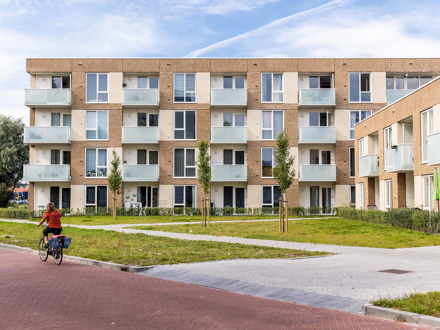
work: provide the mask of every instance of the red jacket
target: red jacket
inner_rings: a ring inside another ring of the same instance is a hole
[[[48,219],[48,227],[51,228],[62,228],[60,219],[61,215],[59,211],[55,211],[50,213],[46,212],[43,217],[43,221],[44,220]]]

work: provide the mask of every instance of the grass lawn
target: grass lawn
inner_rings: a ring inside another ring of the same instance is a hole
[[[63,229],[63,234],[72,238],[72,244],[65,254],[81,257],[130,265],[146,266],[151,265],[185,263],[238,258],[293,258],[328,254],[303,251],[244,245],[205,241],[192,241],[148,236],[141,234],[127,234],[110,231],[96,230],[90,230],[67,227]],[[11,244],[31,248],[37,251],[39,239],[42,235],[42,227],[37,228],[32,224],[20,224],[0,222],[0,243]]]
[[[399,299],[382,299],[371,301],[372,304],[378,306],[416,313],[419,314],[428,315],[436,317],[440,317],[440,292],[431,292],[427,293],[418,293],[407,295]]]
[[[334,218],[329,219],[317,219],[289,221],[289,233],[280,233],[278,229],[278,222],[246,223],[213,223],[208,227],[202,227],[196,224],[192,224],[165,226],[160,226],[133,227],[137,229],[168,231],[181,233],[204,234],[223,236],[233,236],[246,238],[278,240],[297,242],[301,242],[350,246],[372,247],[381,248],[397,248],[427,246],[440,245],[440,237],[436,235],[432,235],[400,228],[358,221]]]

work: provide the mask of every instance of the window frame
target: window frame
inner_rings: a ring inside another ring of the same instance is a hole
[[[176,103],[197,103],[197,77],[196,73],[189,73],[183,72],[185,73],[174,73],[173,76],[173,102]],[[176,75],[183,75],[184,77],[183,92],[183,101],[176,101],[176,87],[175,82],[176,84]],[[186,88],[187,79],[187,75],[194,75],[194,91],[187,91]],[[194,93],[194,101],[186,101],[187,93]]]
[[[188,206],[188,207],[195,208],[197,207],[197,187],[198,186],[189,184],[190,185],[173,185],[173,208],[177,208],[177,207],[185,209],[187,206],[185,206],[186,192],[186,187],[192,187],[193,189],[194,198],[193,199],[193,206]],[[184,191],[183,202],[183,204],[176,204],[176,187],[183,187]],[[185,214],[185,210],[183,213]]]
[[[385,200],[385,208],[386,210],[394,208],[393,207],[393,198],[392,179],[386,179],[388,180],[384,180],[385,188],[384,186]]]
[[[355,148],[353,147],[349,147],[349,177],[351,178],[355,178],[356,174],[355,167]],[[353,153],[353,156],[351,156],[351,153]]]
[[[179,141],[186,140],[193,141],[197,140],[197,111],[193,110],[174,110],[173,113],[173,140],[177,140]],[[190,139],[187,138],[186,124],[186,120],[187,112],[194,112],[194,129],[195,135],[194,133],[194,138]],[[178,113],[181,112],[184,114],[183,117],[183,128],[176,128],[176,114]],[[178,131],[183,131],[184,133],[184,138],[176,138],[175,136],[175,132]]]
[[[110,103],[109,98],[109,73],[105,73],[94,72],[90,73],[86,73],[86,96],[85,103]],[[93,96],[96,97],[96,101],[89,101],[89,96],[87,86],[88,76],[91,75],[95,75],[96,77],[96,95]],[[106,76],[106,80],[107,90],[105,91],[100,91],[99,88],[99,77],[100,75],[104,75]],[[107,96],[107,101],[103,102],[104,101],[99,101],[99,96],[100,92],[102,94],[106,94]]]
[[[71,89],[71,75],[54,75],[52,76],[51,77],[51,89]],[[60,88],[56,87],[53,87],[53,79],[55,78],[60,78],[61,83],[61,87]],[[68,83],[69,87],[63,87],[63,78],[67,78],[66,77],[68,78]]]
[[[260,89],[261,95],[261,103],[284,103],[284,73],[272,72],[262,72],[261,75],[261,91]],[[263,100],[263,94],[264,96],[263,90],[265,86],[264,85],[263,75],[271,75],[271,100],[269,101]],[[280,75],[281,77],[281,90],[279,91],[275,91],[274,88],[274,75]],[[275,93],[277,93],[281,94],[281,101],[274,101],[274,97]]]
[[[275,202],[274,193],[275,188],[278,187],[279,189],[279,185],[262,185],[261,188],[261,206],[262,208],[267,207],[276,208],[274,207],[279,207],[279,200],[278,202],[278,206],[275,206]],[[265,203],[264,202],[264,188],[268,188],[270,187],[271,189],[271,204]]]
[[[276,140],[278,136],[274,136],[275,132],[274,131],[274,118],[275,112],[281,112],[282,114],[282,121],[283,121],[281,133],[280,131],[279,135],[283,132],[285,124],[284,115],[284,110],[262,110],[261,113],[261,140],[269,141],[272,140]],[[271,113],[270,117],[271,121],[271,127],[269,128],[264,128],[263,124],[264,126],[263,114],[269,112]],[[271,139],[265,138],[263,132],[265,131],[271,131]]]
[[[428,175],[423,175],[422,178],[422,190],[423,194],[422,195],[422,207],[424,210],[428,210],[430,211],[434,210],[435,206],[434,205],[433,199],[435,191],[434,181],[434,177],[433,173]],[[426,184],[428,184],[429,194],[429,196],[426,196]],[[425,203],[427,202],[428,204]]]
[[[149,75],[139,75],[141,76],[137,76],[136,86],[138,86],[134,89],[159,89],[159,76]],[[139,78],[146,78],[146,87],[139,87]],[[151,88],[151,79],[153,78],[157,78],[157,88]]]
[[[273,169],[276,165],[275,163],[274,150],[278,149],[274,147],[261,147],[261,153],[260,157],[261,165],[260,172],[261,170],[261,178],[265,178],[272,179],[274,178],[273,173]],[[263,176],[263,150],[265,149],[269,149],[271,150],[272,158],[271,160],[272,164],[272,175],[270,176]]]
[[[362,181],[359,185],[359,205],[360,209],[364,210],[365,208],[365,185]]]
[[[354,138],[355,125],[364,120],[368,118],[373,114],[372,111],[373,110],[350,110],[349,115],[349,138],[350,140],[354,140],[355,136]],[[351,121],[352,113],[354,113],[357,112],[358,114],[359,121],[355,123],[354,124],[352,128],[351,123],[352,125]],[[366,115],[362,120],[362,114],[364,113],[368,113],[369,111],[369,115]]]
[[[141,110],[137,111],[136,112],[136,126],[134,127],[158,127],[159,125],[159,113],[149,112]],[[144,113],[146,114],[146,125],[144,126],[139,126],[139,114],[141,114]],[[154,116],[155,114],[157,117],[157,126],[151,126],[150,123],[150,116]]]
[[[197,148],[189,147],[174,147],[173,150],[173,178],[190,178],[192,179],[197,178]],[[176,176],[175,169],[176,164],[175,155],[175,151],[178,149],[183,149],[184,151],[184,156],[183,160],[184,164],[184,175],[182,176]],[[187,150],[194,150],[194,165],[188,166],[187,165]],[[191,169],[194,168],[195,175],[193,176],[188,176],[186,175],[187,169]]]
[[[85,158],[84,164],[85,168],[85,172],[84,178],[89,179],[104,179],[108,178],[109,173],[108,169],[109,165],[108,158],[108,148],[90,147],[86,147],[84,150],[85,154]],[[95,176],[87,175],[87,150],[91,150],[92,149],[96,150],[95,151]],[[99,160],[99,150],[105,150],[106,152],[106,166],[98,166]],[[101,169],[105,169],[106,176],[98,176],[98,171]]]
[[[349,103],[373,103],[372,98],[372,91],[371,76],[371,72],[349,72],[349,80],[348,78],[349,86],[348,90],[349,92]],[[351,89],[351,79],[352,75],[354,75],[357,74],[358,76],[358,85],[359,83],[358,93],[359,99],[357,100],[352,100]],[[362,90],[362,75],[367,75],[369,76],[368,80],[368,84],[369,90],[363,91]],[[362,93],[369,93],[369,101],[363,101],[362,98]]]
[[[108,141],[109,139],[109,111],[107,110],[86,110],[85,127],[85,140],[88,141]],[[98,138],[98,112],[104,112],[106,113],[107,121],[106,119],[107,125],[106,130],[107,134],[107,138]],[[88,113],[92,113],[94,112],[95,114],[95,121],[96,125],[94,129],[89,129],[88,126]],[[87,131],[95,131],[96,133],[96,138],[92,139],[91,138],[87,138]]]
[[[421,158],[422,162],[420,163],[426,163],[428,162],[427,155],[428,153],[426,149],[428,144],[427,141],[428,137],[433,134],[433,124],[434,120],[433,116],[434,112],[433,111],[433,107],[422,112],[421,113]],[[425,142],[424,134],[426,130],[426,140]],[[426,120],[424,119],[424,115],[426,115]],[[425,145],[426,142],[426,147]]]
[[[97,204],[97,199],[98,187],[106,187],[106,206],[104,207],[108,207],[108,192],[109,190],[107,185],[85,185],[84,194],[84,206],[85,208],[89,208],[94,207],[96,211],[98,207]],[[87,188],[90,188],[93,187],[95,191],[94,194],[94,204],[87,204]]]

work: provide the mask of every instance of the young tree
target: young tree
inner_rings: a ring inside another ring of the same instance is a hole
[[[211,182],[212,175],[210,162],[211,158],[209,154],[209,146],[207,141],[202,140],[199,144],[198,147],[199,154],[197,163],[198,167],[197,174],[199,183],[202,185],[204,193],[204,204],[202,207],[203,216],[202,217],[202,225],[206,227],[206,217],[208,217],[208,224],[209,222],[209,215],[210,211],[209,198]],[[208,202],[207,214],[205,214],[205,206]]]
[[[110,173],[108,177],[108,186],[111,191],[113,191],[113,217],[116,221],[117,218],[116,209],[116,196],[117,194],[121,194],[122,186],[122,174],[120,169],[119,168],[120,163],[120,159],[114,149],[112,153],[113,155],[113,159],[111,162],[111,169]]]
[[[286,226],[284,226],[284,206],[287,210],[287,203],[288,202],[284,203],[286,190],[290,187],[295,176],[295,172],[292,167],[294,163],[294,157],[290,155],[289,143],[288,138],[284,131],[279,134],[276,141],[277,145],[277,148],[274,153],[274,161],[276,165],[273,170],[274,177],[277,181],[281,191],[283,200],[279,207],[280,207],[280,231],[287,231],[287,213],[286,211]]]

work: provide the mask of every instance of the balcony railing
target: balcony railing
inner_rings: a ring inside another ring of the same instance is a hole
[[[376,155],[367,155],[365,156],[359,157],[359,177],[377,176],[379,175],[378,156]]]
[[[300,165],[299,181],[306,182],[321,182],[325,181],[330,182],[336,182],[336,165],[332,164],[324,164],[320,165],[316,164],[310,164],[308,165]]]
[[[386,149],[386,155],[385,168],[387,172],[412,171],[413,169],[413,144],[401,144],[403,145],[398,145],[391,148]]]
[[[336,127],[299,127],[299,143],[336,143]]]
[[[247,143],[247,127],[211,127],[211,143]]]
[[[247,181],[247,165],[212,165],[212,177],[211,181],[216,182],[243,182]]]
[[[305,105],[334,106],[335,104],[335,89],[326,88],[320,89],[299,89],[299,106]]]
[[[71,107],[71,89],[25,89],[25,105],[31,107]]]
[[[427,155],[428,165],[431,165],[440,164],[440,132],[428,136],[428,140]]]
[[[211,89],[211,106],[247,106],[247,89]]]
[[[128,182],[150,182],[159,180],[158,171],[158,165],[122,165],[122,173],[123,181]]]
[[[71,127],[37,127],[31,126],[33,127],[24,127],[24,143],[31,144],[61,144],[70,143],[70,139]]]
[[[158,127],[122,127],[122,143],[128,144],[133,143],[158,143]]]
[[[405,89],[407,90],[402,89],[392,90],[393,89],[388,89],[386,92],[386,97],[387,105],[388,105],[407,95],[408,94],[414,90],[412,89]]]
[[[48,182],[52,181],[57,182],[63,181],[70,182],[70,165],[24,165],[24,180],[31,182]]]
[[[123,89],[123,97],[122,106],[159,106],[159,89]]]

